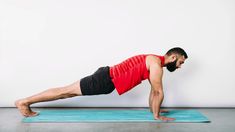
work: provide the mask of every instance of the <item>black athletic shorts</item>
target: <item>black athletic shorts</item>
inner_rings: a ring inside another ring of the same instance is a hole
[[[107,67],[101,67],[93,74],[89,76],[85,77],[80,80],[80,84],[82,95],[92,95],[107,94],[111,93],[115,88],[115,87],[110,77],[109,70],[109,66],[105,66]]]

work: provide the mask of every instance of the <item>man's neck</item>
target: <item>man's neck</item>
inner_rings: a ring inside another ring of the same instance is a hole
[[[169,62],[169,56],[168,55],[164,55],[165,61],[164,62],[164,66],[162,67],[165,67]]]

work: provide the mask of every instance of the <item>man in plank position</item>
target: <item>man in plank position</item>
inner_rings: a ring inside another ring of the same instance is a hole
[[[171,49],[163,56],[152,54],[144,54],[138,55],[131,57],[116,65],[112,66],[101,67],[93,74],[89,76],[83,78],[67,86],[55,88],[52,88],[38,94],[22,99],[16,100],[15,104],[23,116],[29,117],[38,115],[38,113],[31,110],[30,105],[35,103],[67,98],[77,96],[87,96],[92,95],[107,94],[111,93],[115,88],[119,95],[121,95],[135,87],[136,85],[140,84],[142,80],[148,79],[151,85],[151,90],[149,97],[149,103],[150,111],[153,113],[154,119],[159,120],[167,121],[174,120],[174,118],[170,118],[160,115],[160,112],[167,112],[160,109],[163,99],[164,95],[163,90],[162,80],[163,72],[163,67],[165,67],[171,72],[172,72],[181,67],[181,66],[188,57],[186,53],[181,47],[176,47]]]

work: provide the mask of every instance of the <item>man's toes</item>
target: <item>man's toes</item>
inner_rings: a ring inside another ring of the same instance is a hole
[[[34,112],[33,116],[34,115],[35,116],[39,115],[39,112]]]
[[[39,115],[39,113],[37,112],[31,112],[29,116],[31,117]]]

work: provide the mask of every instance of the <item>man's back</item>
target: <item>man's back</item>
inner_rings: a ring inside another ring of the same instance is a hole
[[[140,54],[142,55],[137,55],[129,58],[118,64],[111,67],[110,68],[110,76],[114,84],[116,89],[119,94],[120,95],[128,91],[137,85],[141,83],[141,81],[146,79],[149,78],[149,72],[147,68],[146,61],[146,57],[152,55],[150,56],[154,56],[160,59],[163,65],[164,63],[164,56],[160,56],[152,54]]]

